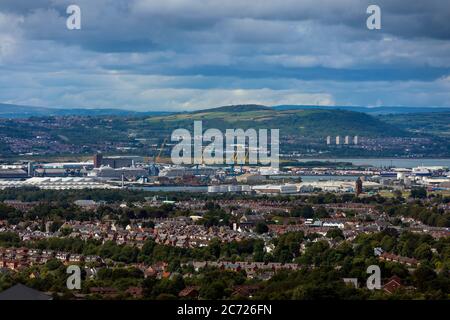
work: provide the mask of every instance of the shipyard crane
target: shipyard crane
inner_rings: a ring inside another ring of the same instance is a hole
[[[237,157],[237,152],[234,152],[232,159],[233,161],[231,165],[230,174],[230,175],[234,176],[235,174],[235,165],[236,165],[238,160]],[[243,165],[249,162],[249,151],[250,150],[246,149],[245,157],[243,163],[240,164],[240,172],[242,175],[243,171]]]
[[[158,163],[160,161],[161,155],[164,149],[166,143],[168,139],[166,137],[158,150],[157,145],[156,146],[154,150],[153,161],[153,162],[151,165],[151,174],[155,174],[156,171],[157,173],[156,163]],[[159,153],[158,151],[159,149]]]
[[[160,150],[159,148],[159,152],[156,157],[156,153],[155,152],[154,163],[155,163],[159,162],[161,157],[161,155],[164,149],[167,142],[168,138],[166,137],[161,145]]]

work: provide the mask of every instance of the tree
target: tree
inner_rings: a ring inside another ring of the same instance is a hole
[[[299,256],[300,252],[299,249],[304,237],[304,232],[289,232],[282,235],[276,240],[276,245],[274,251],[274,257],[277,261],[285,263],[292,262],[293,259]]]
[[[427,265],[421,265],[414,271],[413,275],[413,279],[415,283],[415,284],[419,290],[427,290],[430,286],[433,280],[436,279],[436,274],[432,268]]]
[[[215,238],[209,242],[209,251],[211,255],[217,259],[220,257],[221,249],[221,243],[219,239]]]
[[[325,207],[319,206],[315,211],[315,218],[321,219],[330,217],[329,213],[328,212]]]
[[[180,260],[178,258],[174,258],[176,259],[171,260],[168,266],[168,271],[173,272],[179,272],[181,271],[181,267]]]
[[[55,221],[50,225],[50,229],[49,231],[53,233],[58,231],[60,227],[61,227],[63,223],[59,221]]]
[[[255,261],[260,262],[264,261],[264,243],[261,241],[257,241],[254,246],[253,259]]]
[[[60,231],[62,236],[67,236],[71,234],[73,230],[71,229],[73,228],[67,227],[63,227],[65,228],[61,228]]]
[[[215,281],[211,283],[203,285],[200,290],[200,294],[201,298],[209,300],[216,300],[221,299],[224,297],[224,293],[226,288],[225,284],[221,281]]]
[[[269,229],[266,223],[262,222],[258,222],[255,227],[255,232],[259,233],[260,234],[266,233],[270,230]]]
[[[142,255],[151,256],[153,252],[155,246],[155,242],[153,239],[150,239],[146,240],[141,250],[141,253]]]
[[[62,263],[58,260],[54,259],[50,259],[52,260],[49,260],[46,264],[47,269],[52,271],[58,269],[61,265],[62,267]]]
[[[345,238],[343,233],[341,229],[337,228],[332,228],[327,232],[326,237],[333,239],[342,240],[346,239]]]
[[[148,222],[143,222],[142,225],[142,227],[147,228],[154,228],[155,225],[153,221],[146,221]]]
[[[398,190],[394,190],[393,193],[393,195],[397,198],[401,198],[402,196],[402,191]]]
[[[21,240],[18,234],[14,232],[1,232],[0,235],[0,245],[6,247],[11,246],[15,246],[19,244]]]
[[[414,252],[414,257],[415,257],[420,260],[430,260],[432,257],[432,253],[431,248],[428,244],[424,243],[423,243],[417,247]]]
[[[427,197],[427,192],[425,188],[421,187],[422,188],[413,188],[411,191],[411,197],[417,199],[423,199]]]
[[[306,206],[302,206],[294,208],[291,212],[291,216],[296,217],[302,217],[307,219],[309,218],[313,218],[314,214],[314,211],[312,207],[308,205],[304,205]]]
[[[383,250],[390,252],[394,247],[396,243],[396,239],[395,238],[388,235],[385,235],[382,239],[380,244]]]
[[[329,251],[329,246],[327,242],[323,241],[319,241],[317,242],[311,243],[307,248],[305,252],[300,259],[302,263],[310,265],[312,264],[316,265],[316,266],[321,264],[326,260],[326,256]]]

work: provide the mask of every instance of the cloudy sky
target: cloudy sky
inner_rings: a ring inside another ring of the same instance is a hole
[[[9,0],[0,0],[0,102],[51,107],[102,107],[141,110],[188,110],[232,104],[255,103],[270,105],[288,104],[351,105],[450,106],[450,2],[439,0],[273,0]],[[79,4],[82,14],[82,30],[66,29],[66,7],[71,4]],[[382,11],[382,30],[368,30],[366,26],[368,4],[378,4]]]

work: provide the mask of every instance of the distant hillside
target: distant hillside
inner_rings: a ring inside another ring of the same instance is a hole
[[[280,110],[263,106],[253,105],[237,105],[203,110],[190,113],[185,113],[162,116],[154,116],[148,119],[148,123],[152,126],[161,126],[166,129],[183,128],[191,128],[194,120],[202,120],[205,128],[217,128],[223,130],[230,128],[275,128],[280,129],[282,135],[292,135],[314,137],[322,137],[328,135],[357,135],[369,137],[402,136],[408,136],[406,132],[366,114],[352,111],[328,109],[316,109],[310,108],[289,110]]]
[[[197,114],[205,112],[205,110],[201,110],[190,112],[139,111],[133,111],[121,109],[105,108],[55,108],[28,106],[0,103],[0,118],[12,118],[10,119],[20,118],[58,116],[105,116],[109,115],[114,116],[143,116],[162,115],[182,113],[183,114],[190,113]],[[253,105],[243,105],[225,106],[206,110],[213,113],[223,112],[245,112],[274,110],[278,111],[299,110],[314,110],[318,109],[323,110],[341,110],[359,112],[374,115],[397,114],[422,113],[443,112],[450,112],[450,108],[430,107],[391,107],[387,106],[379,107],[349,106],[325,106],[303,105],[282,105],[270,107],[251,104]]]
[[[380,115],[378,119],[402,129],[403,130],[419,134],[428,134],[445,138],[450,138],[450,111],[445,112],[422,113],[408,114],[386,115]]]
[[[411,107],[389,106],[374,107],[358,106],[320,106],[298,105],[280,105],[272,107],[277,110],[293,110],[302,109],[300,110],[309,109],[324,109],[343,110],[359,112],[375,115],[396,114],[422,113],[443,112],[450,112],[450,107]]]
[[[23,118],[33,116],[46,116],[52,114],[53,110],[49,108],[39,107],[33,107],[23,106],[8,104],[0,104],[0,118]]]
[[[261,105],[249,104],[251,105],[238,105],[224,106],[207,109],[200,110],[192,112],[190,113],[196,114],[196,113],[213,112],[211,113],[218,112],[225,112],[229,113],[238,112],[262,111],[269,111],[275,109],[273,108]]]
[[[0,104],[0,118],[9,118],[13,119],[22,118],[37,117],[60,116],[102,116],[106,115],[123,116],[137,116],[169,114],[168,112],[141,112],[118,109],[103,109],[99,108],[95,109],[85,109],[81,108],[71,109],[37,107],[8,104]]]
[[[164,157],[170,154],[170,138],[174,129],[185,128],[192,132],[195,119],[203,121],[203,130],[216,127],[223,132],[227,129],[280,129],[281,148],[283,153],[298,152],[304,154],[349,157],[359,156],[364,157],[384,156],[389,157],[430,156],[441,157],[450,155],[449,139],[432,134],[440,130],[448,132],[448,114],[440,113],[439,127],[433,127],[435,113],[391,116],[374,116],[364,113],[345,110],[309,108],[289,110],[282,110],[256,105],[236,105],[191,112],[163,115],[159,114],[145,115],[139,114],[123,116],[112,115],[70,118],[33,117],[25,121],[14,119],[0,119],[0,156],[9,157],[21,154],[46,155],[70,155],[91,154],[100,151],[106,154],[128,153],[126,154],[154,155],[165,140],[168,147],[164,151]],[[402,137],[423,139],[405,139],[401,141],[393,139],[385,139],[380,150],[361,148],[329,148],[325,143],[325,136],[357,136],[364,138],[383,138]],[[420,131],[415,129],[421,126],[428,129]],[[425,119],[422,126],[420,119]]]

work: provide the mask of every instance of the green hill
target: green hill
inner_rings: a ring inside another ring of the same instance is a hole
[[[434,112],[426,113],[404,114],[384,115],[377,117],[382,121],[390,124],[406,131],[418,134],[425,134],[445,138],[450,138],[450,111],[445,112]]]
[[[314,137],[323,137],[329,135],[358,135],[368,137],[383,137],[390,136],[394,137],[407,136],[406,132],[369,115],[357,112],[342,110],[311,109],[279,110],[263,106],[253,105],[241,105],[237,106],[229,106],[186,113],[151,117],[146,120],[151,127],[162,127],[166,129],[184,128],[191,129],[195,120],[203,120],[203,128],[217,128],[221,130],[236,128],[256,128],[280,129],[280,135],[292,135]]]
[[[174,129],[183,128],[193,131],[194,120],[203,120],[203,129],[216,128],[225,133],[225,129],[279,129],[283,152],[297,151],[305,153],[315,150],[349,156],[374,156],[373,151],[363,149],[347,148],[327,149],[324,140],[326,136],[352,136],[357,135],[363,138],[374,137],[378,138],[389,137],[418,137],[420,134],[402,129],[395,124],[390,124],[368,114],[346,110],[326,109],[296,109],[282,110],[256,105],[237,105],[204,110],[166,115],[122,115],[62,117],[37,117],[25,119],[0,119],[0,139],[4,142],[0,148],[0,156],[10,156],[22,153],[53,154],[91,154],[100,150],[106,153],[116,153],[120,150],[125,153],[151,155],[165,139],[170,145],[170,137]],[[433,154],[430,150],[422,148],[423,144],[419,143],[416,148],[410,145],[394,145],[389,152],[383,151],[379,154],[389,156],[421,152],[428,154]],[[447,154],[447,150],[440,148],[438,155]],[[437,148],[430,143],[430,148]],[[437,145],[443,145],[438,140]]]

